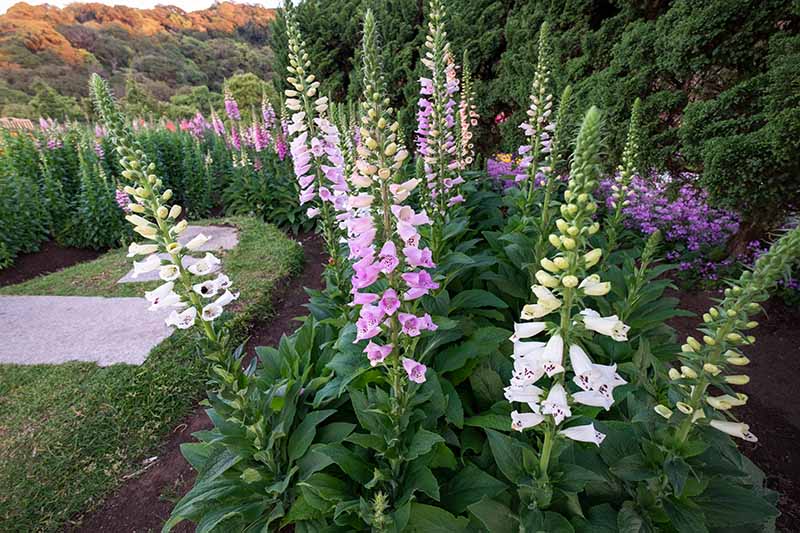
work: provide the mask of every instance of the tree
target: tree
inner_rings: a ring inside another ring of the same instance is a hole
[[[35,93],[34,97],[30,100],[29,105],[38,116],[54,118],[60,120],[77,118],[83,115],[77,101],[74,97],[64,96],[60,95],[57,91],[42,81],[36,81],[33,86]]]

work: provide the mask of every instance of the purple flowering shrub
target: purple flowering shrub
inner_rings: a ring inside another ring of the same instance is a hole
[[[739,216],[734,212],[712,206],[708,201],[708,194],[699,187],[697,174],[687,173],[672,175],[668,173],[651,171],[649,176],[634,176],[627,199],[629,203],[623,208],[625,227],[647,236],[660,229],[667,249],[666,259],[678,263],[681,280],[703,286],[715,286],[724,277],[730,274],[737,263],[735,258],[725,257],[725,247],[728,241],[739,229]],[[599,192],[607,207],[611,209],[613,178],[609,177],[601,181]]]

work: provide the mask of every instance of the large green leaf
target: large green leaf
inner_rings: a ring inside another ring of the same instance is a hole
[[[507,479],[515,483],[519,483],[525,475],[523,468],[522,457],[522,449],[515,442],[512,438],[490,429],[486,429],[487,434],[490,447],[496,463],[501,472],[505,475]]]
[[[499,494],[507,488],[506,484],[480,469],[469,462],[459,473],[448,482],[444,489],[442,503],[449,510],[459,515],[468,507],[484,498],[490,498]]]
[[[469,511],[481,522],[488,532],[493,533],[514,533],[520,531],[517,522],[510,509],[501,503],[492,500],[486,495],[479,501],[468,506]]]
[[[469,520],[462,517],[456,517],[445,510],[440,508],[415,502],[412,502],[410,516],[406,531],[409,533],[451,533],[466,532],[469,524]]]
[[[704,492],[693,499],[706,516],[708,525],[714,528],[730,527],[743,524],[762,524],[778,516],[778,510],[753,490],[738,486],[723,478],[718,478],[711,481]]]
[[[290,436],[287,446],[289,461],[292,462],[304,455],[315,437],[318,425],[337,411],[333,410],[322,410],[320,411],[314,411],[307,413],[303,419]]]
[[[461,309],[466,309],[488,307],[503,309],[508,307],[505,302],[493,294],[487,291],[478,289],[471,289],[457,293],[451,302],[450,307],[451,312]]]
[[[444,438],[439,435],[423,428],[420,428],[413,436],[408,448],[406,455],[406,458],[409,462],[418,457],[427,453],[432,449],[434,445],[440,442],[444,442]]]

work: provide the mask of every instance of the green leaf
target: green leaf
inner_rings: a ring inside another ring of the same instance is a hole
[[[315,452],[327,456],[349,476],[354,480],[362,484],[369,482],[372,476],[372,472],[368,464],[360,457],[340,443],[332,443],[313,448]]]
[[[336,410],[324,410],[320,411],[314,411],[307,413],[303,419],[290,436],[287,446],[289,461],[292,462],[304,455],[312,442],[316,434],[316,426],[336,412]]]
[[[302,493],[294,501],[288,513],[282,522],[283,525],[307,520],[311,520],[322,517],[322,513],[317,509],[308,504]]]
[[[435,477],[429,468],[422,463],[425,460],[413,461],[409,466],[405,476],[403,487],[400,498],[398,500],[398,505],[402,505],[410,500],[416,491],[421,491],[434,500],[438,501],[440,498],[439,484]]]
[[[511,420],[509,416],[492,413],[488,413],[471,417],[464,421],[464,425],[486,429],[492,429],[500,431],[511,431]]]
[[[444,442],[444,440],[441,436],[423,428],[420,428],[413,436],[405,457],[409,462],[421,455],[428,453],[432,449],[434,445],[440,442]]]
[[[626,500],[617,516],[617,527],[620,533],[641,533],[647,530],[644,521],[635,508],[634,503]]]
[[[557,486],[567,492],[578,492],[582,491],[586,484],[593,481],[600,482],[605,482],[604,478],[590,470],[573,463],[564,463],[559,466],[561,472],[561,476],[557,481]]]
[[[469,524],[469,520],[462,517],[456,517],[445,510],[440,508],[415,502],[412,502],[410,516],[406,531],[409,533],[451,533],[466,532]]]
[[[507,479],[515,483],[519,483],[525,475],[522,463],[522,451],[512,438],[490,429],[486,429],[490,448],[500,471],[505,475]]]
[[[613,474],[622,479],[628,481],[643,481],[656,477],[656,473],[645,464],[641,455],[635,454],[624,457],[612,465],[610,469]]]
[[[669,457],[664,463],[664,470],[674,490],[675,495],[680,497],[684,489],[689,473],[689,465],[680,458],[678,457]]]
[[[478,289],[472,289],[459,292],[452,300],[450,306],[451,313],[459,309],[464,309],[488,307],[503,309],[508,307],[505,302],[493,294],[487,291]]]
[[[511,331],[501,328],[487,326],[475,330],[464,342],[451,346],[437,354],[433,365],[439,373],[451,372],[462,368],[469,360],[484,357],[496,351],[500,346],[511,335]]]
[[[724,479],[713,479],[703,493],[693,499],[706,516],[708,525],[715,528],[731,527],[743,524],[762,524],[773,518],[778,516],[778,510],[759,495],[755,491],[735,485],[731,482]]]
[[[683,502],[670,498],[663,500],[664,510],[669,517],[671,526],[679,533],[708,533],[705,523],[703,513],[695,508],[690,508]]]
[[[481,500],[468,506],[469,511],[477,518],[490,533],[514,533],[520,531],[517,522],[509,508],[501,503],[491,500],[488,496],[484,496]]]
[[[484,407],[488,407],[499,401],[503,400],[502,390],[505,385],[500,375],[496,371],[484,364],[485,365],[475,369],[469,377],[469,381],[479,406]]]
[[[479,502],[483,498],[490,498],[499,494],[507,488],[506,484],[480,469],[469,462],[460,472],[447,483],[443,492],[444,496],[442,502],[446,508],[454,513],[459,514],[473,504]]]

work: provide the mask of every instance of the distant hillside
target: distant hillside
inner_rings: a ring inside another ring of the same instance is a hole
[[[219,91],[224,79],[237,73],[251,71],[266,79],[270,77],[270,52],[267,42],[270,23],[275,16],[275,10],[256,6],[223,2],[201,11],[187,12],[173,6],[159,6],[153,9],[137,9],[124,6],[110,6],[96,3],[72,4],[62,9],[48,5],[34,6],[21,2],[11,7],[0,19],[0,110],[5,114],[18,110],[20,115],[40,86],[37,81],[44,82],[61,94],[79,98],[87,95],[86,80],[91,72],[98,72],[107,77],[121,90],[129,74],[149,93],[159,100],[167,100],[177,92],[187,92],[189,87],[206,86],[213,91]]]

